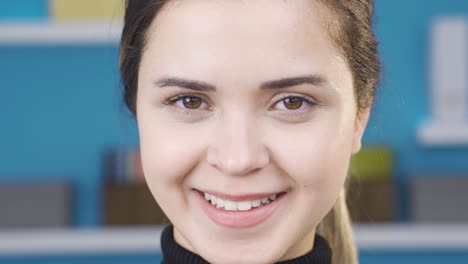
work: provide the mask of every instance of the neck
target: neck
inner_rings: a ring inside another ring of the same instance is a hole
[[[326,240],[314,231],[304,237],[303,241],[309,243],[306,251],[302,250],[305,249],[300,247],[294,249],[295,254],[284,255],[281,261],[276,264],[331,264],[331,250]],[[189,249],[182,246],[174,239],[175,235],[173,226],[169,224],[163,231],[161,238],[161,247],[163,255],[163,259],[162,264],[171,264],[175,263],[186,264],[208,264],[208,262],[200,256],[190,251]],[[313,237],[312,243],[310,241],[311,237]],[[313,249],[311,251],[311,245],[313,245]]]

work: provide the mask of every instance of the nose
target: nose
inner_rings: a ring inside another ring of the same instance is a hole
[[[207,157],[208,162],[225,174],[233,176],[242,176],[250,174],[265,167],[270,161],[268,149],[262,142],[261,138],[261,134],[254,119],[242,117],[238,115],[237,117],[227,118],[217,126],[216,133],[208,150]]]

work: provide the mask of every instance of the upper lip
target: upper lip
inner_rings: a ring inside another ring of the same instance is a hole
[[[236,201],[259,200],[263,198],[265,198],[275,194],[284,193],[282,192],[271,192],[251,193],[230,194],[227,194],[212,190],[206,190],[196,189],[197,191],[210,194],[215,196],[224,200],[235,201]]]

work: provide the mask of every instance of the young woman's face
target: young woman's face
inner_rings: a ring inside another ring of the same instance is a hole
[[[360,148],[360,142],[368,111],[357,114],[352,75],[345,62],[338,54],[320,17],[321,8],[306,0],[284,1],[280,0],[230,1],[191,0],[170,2],[157,16],[148,33],[148,41],[141,60],[137,100],[137,115],[144,173],[148,184],[155,198],[175,227],[174,235],[177,242],[213,263],[270,263],[303,255],[311,249],[316,227],[336,201],[346,177],[350,156]],[[276,199],[266,199],[276,194]]]

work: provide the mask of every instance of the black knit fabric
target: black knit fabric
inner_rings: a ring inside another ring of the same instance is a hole
[[[163,231],[161,237],[161,246],[163,257],[161,264],[207,264],[208,262],[199,256],[189,251],[178,244],[176,242],[173,237],[173,225],[168,225]],[[313,250],[304,255],[294,259],[278,262],[278,264],[331,264],[332,254],[331,250],[326,240],[319,235],[316,235]]]

